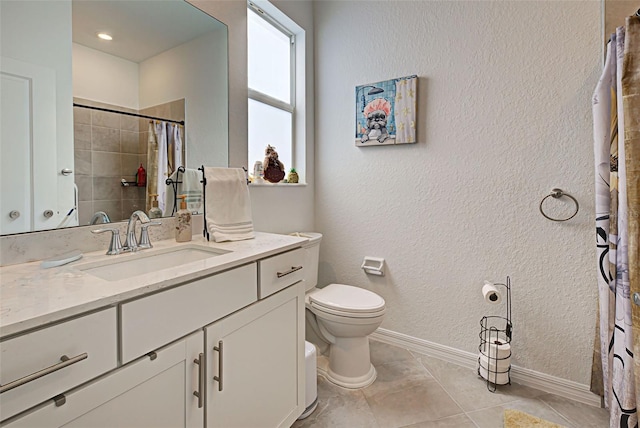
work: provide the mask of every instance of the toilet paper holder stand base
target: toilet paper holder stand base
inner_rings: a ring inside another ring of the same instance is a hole
[[[496,283],[493,285],[500,285],[506,287],[506,316],[484,316],[480,321],[481,330],[479,336],[480,340],[477,371],[479,376],[487,381],[487,389],[491,392],[495,392],[498,385],[511,384],[510,374],[511,366],[511,344],[513,329],[511,318],[511,284],[510,277],[507,277],[506,283]]]

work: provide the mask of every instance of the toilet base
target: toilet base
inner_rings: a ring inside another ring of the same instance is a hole
[[[348,377],[342,376],[334,372],[329,368],[325,375],[326,379],[335,384],[342,387],[352,389],[357,389],[366,387],[372,384],[376,380],[377,376],[377,371],[371,363],[370,365],[370,369],[365,375],[358,377]]]
[[[352,347],[350,353],[346,354],[340,352],[340,346],[331,345],[329,351],[331,358],[320,354],[317,358],[317,369],[318,373],[331,382],[342,387],[352,389],[357,389],[366,387],[372,384],[377,378],[377,371],[370,361],[368,342],[368,338],[361,338],[354,340],[347,340],[347,343],[360,345],[356,347],[356,353]]]

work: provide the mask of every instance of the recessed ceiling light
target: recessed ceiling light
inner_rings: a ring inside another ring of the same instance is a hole
[[[101,39],[105,40],[110,41],[113,39],[112,36],[106,33],[100,32],[102,33],[97,33],[97,36]]]

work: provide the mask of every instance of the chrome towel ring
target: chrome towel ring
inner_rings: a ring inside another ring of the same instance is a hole
[[[542,215],[546,218],[553,221],[560,222],[566,221],[571,219],[578,213],[579,209],[579,204],[576,198],[567,193],[564,193],[560,188],[554,188],[549,195],[545,196],[540,202],[539,209]],[[574,201],[575,206],[575,210],[572,215],[568,217],[563,219],[559,219],[553,218],[549,216],[544,212],[543,207],[543,202],[550,197],[557,199],[563,197],[564,195]]]

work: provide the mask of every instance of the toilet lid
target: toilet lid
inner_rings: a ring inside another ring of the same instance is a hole
[[[369,313],[378,312],[385,307],[385,302],[383,298],[375,293],[358,287],[340,284],[331,284],[313,293],[309,297],[311,304],[330,309],[336,310],[347,313]]]

